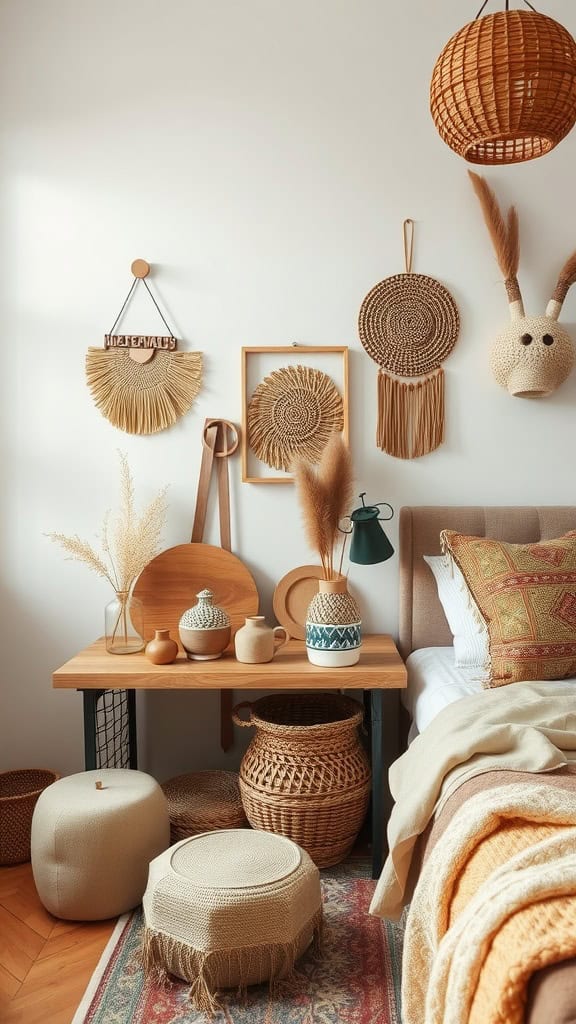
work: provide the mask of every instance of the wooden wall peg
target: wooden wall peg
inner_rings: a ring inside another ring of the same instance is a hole
[[[148,276],[150,269],[148,262],[142,259],[137,259],[132,262],[131,267],[132,274],[137,278],[142,279]]]

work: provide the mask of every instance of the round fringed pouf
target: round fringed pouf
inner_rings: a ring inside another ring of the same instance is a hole
[[[237,773],[225,771],[203,771],[179,775],[162,784],[162,789],[167,800],[169,811],[171,844],[200,833],[217,830],[243,828],[247,826],[247,820],[242,803]]]
[[[256,731],[242,759],[240,770],[240,789],[247,818],[253,827],[289,837],[307,851],[318,867],[328,867],[341,862],[351,851],[364,820],[370,795],[371,773],[368,758],[357,731],[363,720],[363,708],[358,702],[338,694],[306,694],[276,694],[239,705],[233,710],[233,720],[238,725],[255,727]],[[249,708],[249,720],[242,719],[238,713],[242,707]]]
[[[148,885],[143,900],[144,917],[143,960],[145,970],[160,980],[171,974],[191,983],[190,998],[195,1008],[212,1014],[218,1009],[217,994],[219,988],[244,988],[267,981],[271,986],[291,972],[297,959],[319,938],[322,916],[319,872],[308,855],[289,839],[264,832],[248,829],[212,832],[185,839],[155,859],[150,865]]]

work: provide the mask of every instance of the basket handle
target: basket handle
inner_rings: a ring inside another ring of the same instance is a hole
[[[244,701],[235,706],[232,711],[232,720],[237,726],[244,727],[250,727],[252,724],[251,717],[252,719],[252,702],[248,701]],[[239,717],[238,712],[244,707],[250,708],[250,718],[246,720]]]

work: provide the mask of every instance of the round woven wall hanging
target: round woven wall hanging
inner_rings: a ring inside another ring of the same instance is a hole
[[[247,411],[248,443],[257,458],[274,469],[288,471],[295,457],[301,457],[315,463],[320,459],[322,452],[332,433],[344,429],[343,399],[331,378],[319,370],[296,364],[274,371],[257,386],[249,402]]]
[[[444,399],[442,362],[451,352],[458,338],[460,322],[458,310],[451,294],[440,282],[429,276],[412,273],[413,239],[413,220],[407,219],[403,225],[406,272],[385,279],[373,287],[363,301],[359,315],[359,334],[362,345],[379,367],[377,444],[383,450],[398,457],[410,458],[433,451],[442,442],[444,433]],[[415,383],[401,381],[402,377],[424,377]]]

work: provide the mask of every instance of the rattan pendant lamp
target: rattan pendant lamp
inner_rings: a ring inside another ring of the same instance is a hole
[[[505,10],[483,15],[489,0],[485,0],[475,20],[466,25],[449,40],[435,64],[430,87],[430,110],[438,132],[450,148],[471,163],[486,165],[510,164],[530,160],[548,153],[570,132],[576,121],[576,43],[570,32],[555,20],[537,11],[528,0],[522,0],[526,7],[512,10],[506,0]]]

